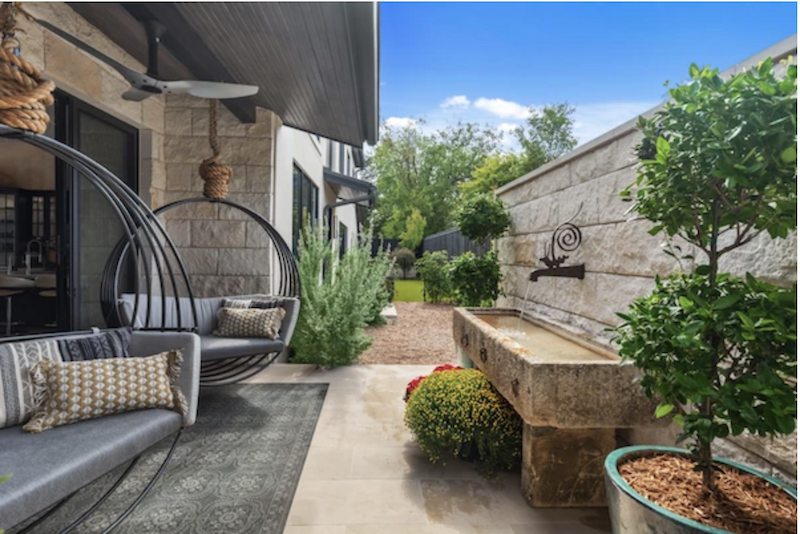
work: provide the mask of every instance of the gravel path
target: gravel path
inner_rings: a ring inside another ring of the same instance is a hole
[[[374,341],[370,348],[359,356],[359,363],[370,364],[429,364],[456,363],[457,359],[452,332],[452,306],[417,302],[395,302],[398,314],[395,324],[367,328],[367,332]]]

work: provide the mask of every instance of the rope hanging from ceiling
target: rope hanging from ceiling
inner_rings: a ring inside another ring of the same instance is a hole
[[[2,41],[0,45],[0,122],[9,126],[42,134],[46,131],[50,119],[45,107],[53,103],[52,91],[56,88],[52,81],[42,78],[40,70],[20,56],[20,43],[17,37],[16,17],[17,12],[33,20],[23,9],[20,2],[5,2],[0,7],[0,31],[2,31]]]
[[[209,141],[213,154],[212,156],[206,159],[200,164],[199,173],[201,178],[205,181],[203,194],[205,198],[224,199],[228,197],[228,186],[232,177],[232,169],[220,161],[221,159],[218,139],[217,136],[217,100],[211,99],[209,102]]]

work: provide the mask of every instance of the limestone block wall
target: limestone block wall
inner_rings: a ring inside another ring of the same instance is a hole
[[[691,260],[680,265],[662,250],[663,236],[649,236],[650,222],[626,213],[629,205],[620,200],[619,191],[635,180],[636,160],[633,149],[642,137],[635,129],[635,121],[630,121],[567,155],[499,189],[496,195],[508,205],[512,224],[507,235],[496,242],[502,272],[505,297],[498,300],[498,306],[524,308],[578,328],[603,340],[611,336],[608,329],[620,323],[616,312],[625,310],[634,298],[645,295],[653,289],[655,276],[693,267]],[[747,272],[776,284],[788,286],[797,281],[797,236],[794,232],[787,240],[772,240],[765,234],[741,249],[722,258],[722,269],[738,275]],[[793,479],[797,474],[796,434],[787,439],[770,442],[746,436],[719,443],[719,449],[731,456]],[[585,280],[543,277],[528,287],[528,275],[534,267],[545,267],[541,260],[555,228],[569,219],[583,231],[583,245],[571,255],[567,263],[586,263]],[[797,41],[788,40],[734,68],[743,68],[756,63],[768,54],[776,59],[790,55],[796,56]],[[673,444],[677,432],[628,432],[628,438],[633,442]],[[523,302],[527,289],[529,301]]]
[[[266,236],[258,225],[243,214],[228,207],[209,204],[195,204],[180,207],[163,215],[167,230],[174,240],[189,271],[195,294],[202,297],[250,293],[269,290],[270,252]],[[218,109],[218,135],[223,162],[232,167],[233,175],[229,189],[229,199],[248,207],[270,220],[273,188],[273,138],[280,121],[274,113],[259,108],[256,123],[243,124],[221,105]],[[177,200],[202,196],[203,182],[198,173],[199,163],[212,154],[208,139],[208,101],[187,96],[167,96],[164,117],[165,131],[163,152],[165,165],[165,189],[163,199],[154,199],[154,207]]]

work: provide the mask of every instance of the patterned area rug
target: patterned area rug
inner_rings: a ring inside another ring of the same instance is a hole
[[[201,389],[197,423],[185,431],[165,473],[150,494],[116,530],[113,534],[278,534],[282,533],[327,389],[326,384],[250,384]],[[85,534],[102,532],[135,498],[161,464],[173,439],[169,438],[146,453],[130,475],[105,504],[87,522],[72,532]],[[122,472],[124,466],[83,488],[70,502],[36,529],[37,534],[57,532],[94,503]]]

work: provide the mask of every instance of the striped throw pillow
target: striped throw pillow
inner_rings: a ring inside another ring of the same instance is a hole
[[[34,402],[33,387],[30,374],[33,367],[41,362],[62,362],[57,340],[42,340],[17,343],[8,343],[0,345],[0,428],[8,427],[22,424],[29,420],[34,412]]]

